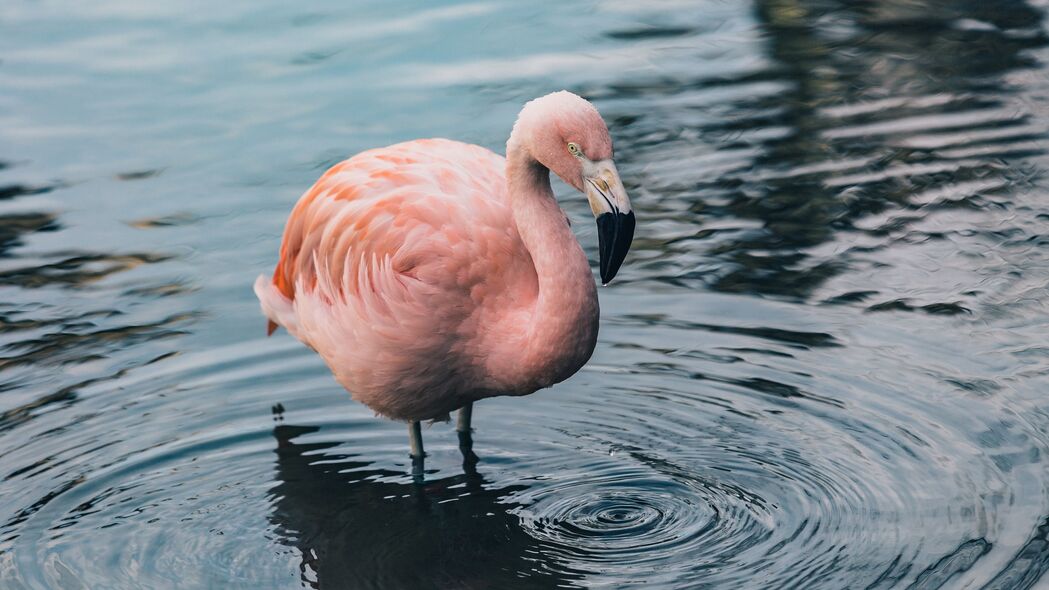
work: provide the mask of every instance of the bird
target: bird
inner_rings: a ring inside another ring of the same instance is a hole
[[[409,423],[410,456],[421,471],[424,452],[420,423],[448,419],[458,409],[457,426],[461,441],[470,434],[473,402],[495,396],[523,396],[558,383],[575,374],[591,358],[597,342],[600,315],[597,288],[589,262],[552,190],[550,171],[586,197],[597,223],[600,282],[605,286],[616,276],[632,244],[636,217],[614,161],[612,139],[603,118],[589,101],[565,90],[530,100],[520,110],[507,141],[505,157],[480,146],[442,138],[419,139],[363,151],[331,167],[299,198],[286,223],[273,276],[259,275],[253,287],[268,322],[268,336],[280,325],[321,356],[340,385],[380,416]]]

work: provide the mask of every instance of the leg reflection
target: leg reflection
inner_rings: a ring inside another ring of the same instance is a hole
[[[275,482],[269,493],[273,499],[270,520],[278,541],[298,551],[302,586],[309,588],[495,588],[505,590],[571,587],[578,585],[576,577],[559,572],[546,558],[552,548],[529,534],[514,511],[523,507],[513,499],[527,488],[522,485],[485,482],[482,476],[458,474],[429,481],[423,486],[406,481],[392,460],[386,468],[369,461],[367,447],[352,451],[354,444],[338,431],[327,433],[318,427],[278,424],[274,427]]]

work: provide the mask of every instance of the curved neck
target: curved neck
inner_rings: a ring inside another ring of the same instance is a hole
[[[526,147],[512,135],[507,147],[507,180],[510,204],[521,240],[531,256],[538,281],[538,292],[527,336],[528,348],[525,365],[535,372],[539,386],[544,387],[567,378],[588,360],[596,343],[598,312],[596,288],[589,264],[551,190],[549,170],[535,159]]]

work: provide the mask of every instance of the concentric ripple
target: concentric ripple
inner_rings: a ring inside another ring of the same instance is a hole
[[[742,584],[758,570],[770,582],[858,579],[866,569],[871,579],[877,576],[878,554],[887,550],[879,537],[897,534],[924,518],[920,487],[935,483],[935,478],[898,478],[860,457],[836,453],[808,459],[767,439],[761,446],[754,438],[734,444],[693,436],[682,440],[671,424],[645,419],[645,426],[633,433],[631,447],[610,440],[587,445],[590,449],[608,448],[608,456],[562,454],[530,469],[549,474],[512,499],[525,505],[517,511],[525,529],[549,548],[543,554],[544,565],[562,573],[584,573],[589,580],[642,588],[656,583],[681,588],[701,581]],[[848,563],[850,576],[827,571]],[[566,458],[579,462],[565,466]]]
[[[569,561],[581,561],[593,567],[594,571],[605,573],[626,563],[629,570],[661,562],[673,562],[676,555],[687,554],[703,544],[716,545],[711,535],[723,535],[743,540],[752,530],[757,535],[762,527],[749,505],[739,500],[735,501],[708,488],[694,487],[675,480],[633,477],[631,473],[593,466],[585,479],[568,482],[561,486],[547,488],[519,499],[530,503],[519,514],[532,534],[558,548]]]

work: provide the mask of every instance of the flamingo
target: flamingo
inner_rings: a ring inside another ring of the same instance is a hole
[[[322,357],[340,384],[379,415],[408,422],[411,456],[421,472],[423,449],[420,421],[448,420],[450,412],[458,409],[457,431],[469,438],[473,402],[489,397],[526,395],[568,379],[592,357],[600,324],[597,290],[589,263],[551,189],[550,170],[586,196],[597,223],[601,282],[606,285],[616,275],[632,242],[636,217],[614,163],[611,135],[593,104],[565,90],[532,100],[521,109],[507,142],[505,158],[479,146],[446,139],[421,139],[365,151],[330,168],[297,202],[286,224],[277,264],[271,279],[261,274],[253,287],[268,321],[268,335],[280,325]]]

